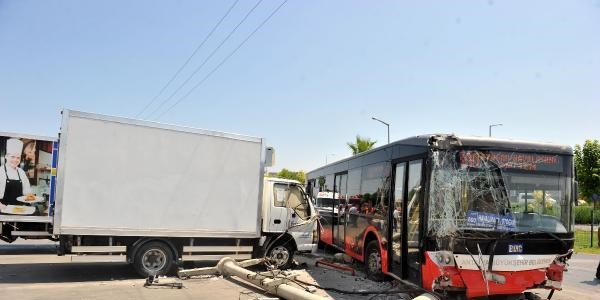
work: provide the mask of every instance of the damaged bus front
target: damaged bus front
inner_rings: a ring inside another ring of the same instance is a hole
[[[572,148],[553,145],[479,138],[457,138],[453,136],[432,136],[430,141],[428,189],[424,196],[426,211],[422,216],[425,220],[423,228],[424,234],[421,271],[423,287],[437,291],[465,293],[467,297],[519,294],[528,289],[537,288],[560,290],[566,263],[570,257],[573,245],[573,218],[572,214],[574,189]]]
[[[572,149],[566,146],[476,137],[461,137],[437,134],[412,137],[382,146],[327,165],[307,173],[308,191],[315,198],[325,194],[338,195],[336,201],[329,204],[328,211],[337,213],[321,214],[319,225],[320,241],[347,254],[357,260],[365,263],[367,275],[374,280],[382,279],[386,275],[412,282],[427,289],[448,294],[465,295],[469,298],[493,295],[518,295],[531,288],[561,289],[562,276],[573,245],[573,221],[572,210],[574,189]]]
[[[492,295],[518,295],[531,288],[561,289],[562,276],[573,245],[573,152],[570,147],[547,144],[497,139],[434,134],[412,137],[382,146],[327,165],[307,173],[308,191],[315,199],[325,194],[338,195],[328,206],[328,211],[337,213],[321,214],[319,222],[319,241],[335,248],[364,263],[368,278],[378,280],[387,275],[412,282],[424,288],[448,294],[465,295],[470,298]]]

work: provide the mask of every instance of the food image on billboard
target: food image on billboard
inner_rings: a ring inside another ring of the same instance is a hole
[[[54,140],[31,137],[1,134],[0,139],[0,220],[39,217],[47,217],[51,215],[52,203],[51,199],[54,184],[53,165],[56,146]]]

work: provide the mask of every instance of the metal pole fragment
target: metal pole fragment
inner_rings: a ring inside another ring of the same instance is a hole
[[[313,294],[301,289],[286,284],[287,279],[279,279],[265,278],[259,274],[245,269],[243,267],[239,266],[237,262],[231,258],[225,257],[217,264],[217,268],[222,275],[235,276],[241,279],[249,282],[265,290],[270,293],[284,298],[290,300],[326,300],[327,298]]]
[[[219,272],[216,267],[206,267],[202,268],[198,268],[185,270],[179,270],[176,275],[180,278],[182,278],[194,276],[211,275],[215,275],[219,273]]]

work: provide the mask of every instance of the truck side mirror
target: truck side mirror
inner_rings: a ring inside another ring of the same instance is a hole
[[[266,147],[265,150],[265,167],[271,167],[275,165],[275,149],[272,147]]]

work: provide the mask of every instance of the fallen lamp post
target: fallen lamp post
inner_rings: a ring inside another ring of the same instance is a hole
[[[180,278],[185,278],[193,276],[210,275],[220,274],[226,276],[235,276],[252,284],[270,293],[289,300],[325,300],[330,298],[328,298],[313,294],[305,290],[287,284],[298,275],[292,274],[281,277],[272,278],[267,275],[247,270],[244,268],[263,263],[266,259],[254,259],[238,262],[228,256],[220,260],[216,267],[201,268],[186,270],[182,270],[177,273]]]

